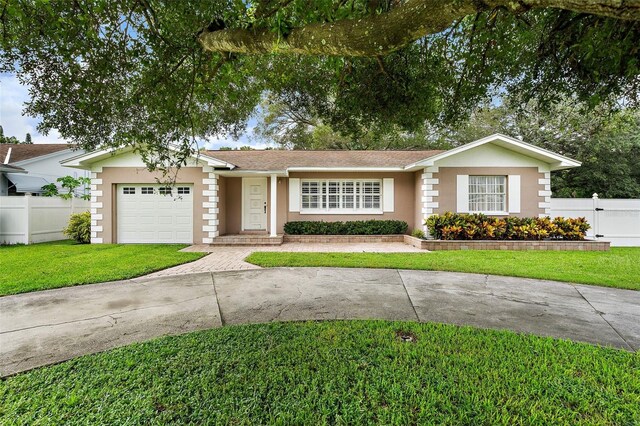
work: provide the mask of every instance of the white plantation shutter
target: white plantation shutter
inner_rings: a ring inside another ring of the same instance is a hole
[[[300,178],[289,178],[289,189],[288,187],[289,194],[289,212],[300,212]]]
[[[508,175],[508,213],[521,213],[521,175]]]
[[[383,178],[383,212],[394,212],[394,178]]]
[[[457,202],[457,213],[469,213],[469,175],[457,175],[457,190],[456,194]]]

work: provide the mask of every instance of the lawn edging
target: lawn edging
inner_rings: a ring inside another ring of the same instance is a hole
[[[572,241],[530,240],[427,240],[418,238],[408,235],[404,235],[404,242],[414,247],[430,251],[447,250],[510,250],[520,251],[535,250],[558,251],[610,251],[610,242],[590,240]]]

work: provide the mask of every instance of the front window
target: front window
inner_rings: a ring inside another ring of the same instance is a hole
[[[309,213],[379,213],[382,205],[382,186],[380,180],[302,180],[301,185],[301,211]]]
[[[506,176],[469,176],[469,211],[474,212],[497,213],[506,211]]]

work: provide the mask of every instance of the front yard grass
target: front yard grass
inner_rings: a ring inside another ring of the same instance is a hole
[[[127,279],[139,276],[169,267],[196,260],[204,255],[204,253],[188,253],[178,252],[187,245],[152,244],[146,245],[122,245],[112,244],[83,245],[68,241],[60,241],[32,245],[0,246],[0,296],[75,285]]]
[[[257,252],[250,255],[245,261],[264,267],[339,267],[405,269],[449,271],[500,275],[543,279],[604,286],[626,289],[640,290],[640,247],[618,247],[606,252],[557,251],[437,251],[426,253],[315,253],[293,252]]]
[[[0,381],[0,423],[6,425],[28,424],[354,424],[604,424],[632,425],[640,423],[640,355],[606,348],[502,331],[483,330],[449,325],[377,321],[278,323],[229,327],[154,340],[36,370]],[[415,336],[415,343],[401,341],[400,335]]]

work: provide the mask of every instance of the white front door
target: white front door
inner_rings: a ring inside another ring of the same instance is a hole
[[[266,230],[267,216],[267,178],[243,178],[243,230]]]
[[[148,183],[150,184],[117,184],[117,190],[116,203],[117,243],[193,243],[193,184],[178,184],[174,187],[166,187],[162,185]]]

